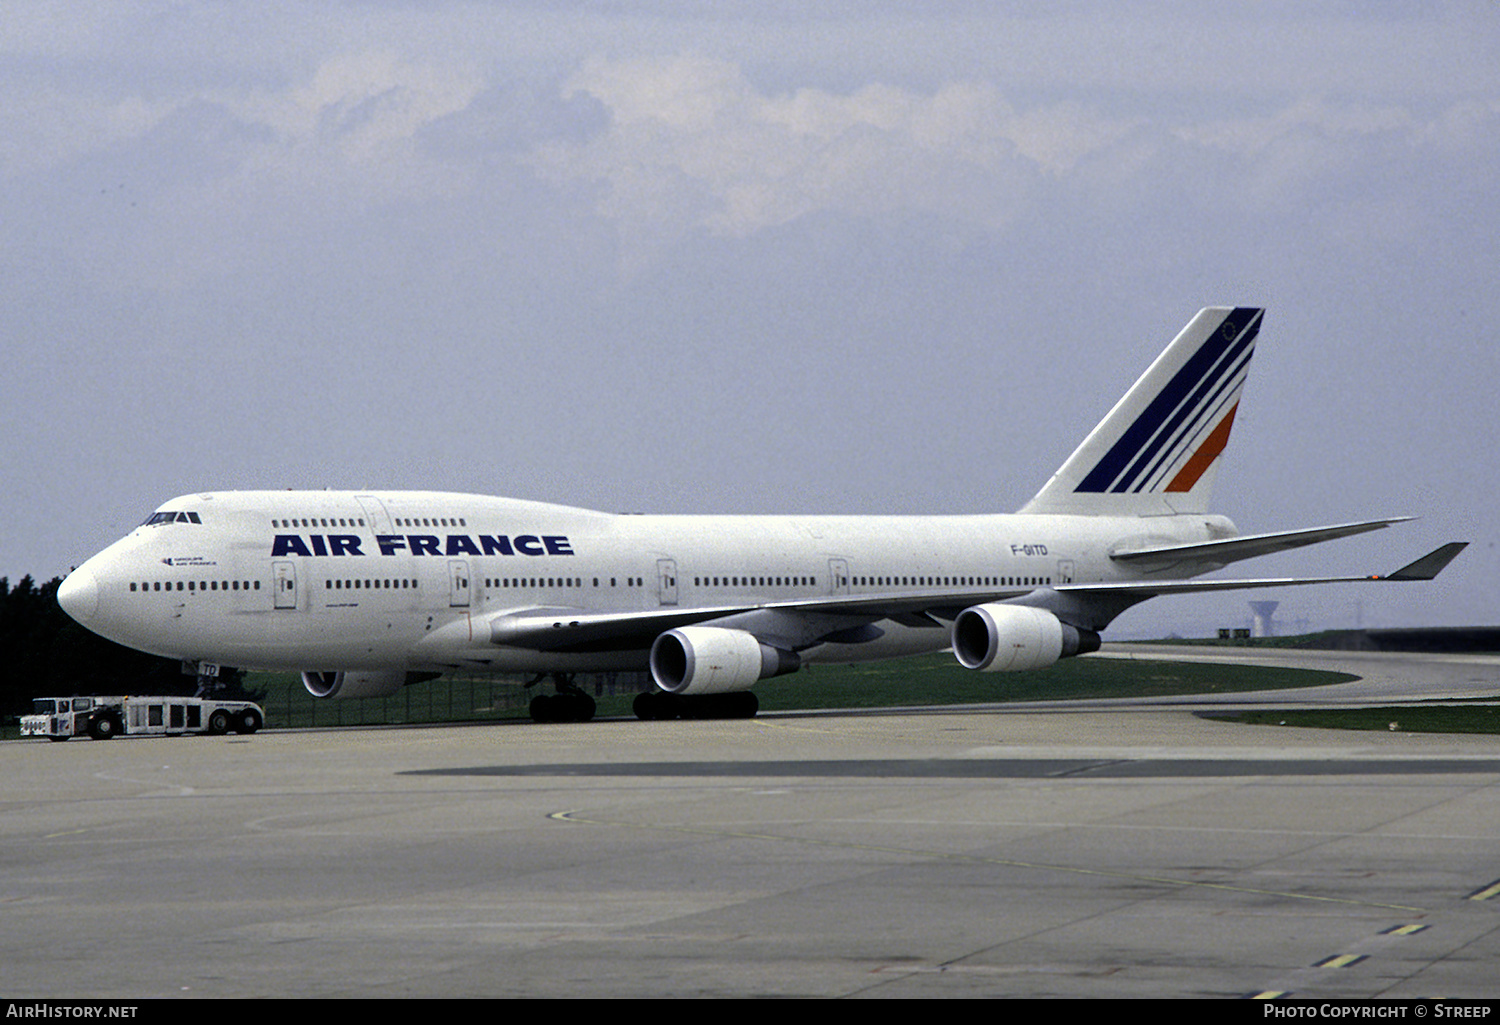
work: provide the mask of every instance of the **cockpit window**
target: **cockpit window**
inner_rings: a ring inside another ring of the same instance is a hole
[[[161,511],[153,513],[142,525],[160,525],[170,523],[187,523],[202,524],[198,512],[176,511]]]

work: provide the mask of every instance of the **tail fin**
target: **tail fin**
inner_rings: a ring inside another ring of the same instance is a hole
[[[1227,442],[1264,312],[1261,308],[1212,307],[1201,310],[1170,344],[1021,512],[1143,516],[1206,512],[1219,454]]]

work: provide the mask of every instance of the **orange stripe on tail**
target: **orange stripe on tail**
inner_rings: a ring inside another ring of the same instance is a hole
[[[1223,450],[1227,444],[1237,407],[1237,403],[1215,428],[1165,489],[1166,492],[1190,492],[1202,475]]]

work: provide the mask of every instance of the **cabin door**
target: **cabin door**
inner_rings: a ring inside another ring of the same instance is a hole
[[[676,606],[678,602],[678,591],[677,566],[674,559],[657,559],[660,605],[667,606]]]
[[[470,604],[470,585],[469,572],[467,560],[449,560],[450,580],[450,608],[468,608]]]
[[[847,560],[839,558],[829,559],[830,595],[845,595],[849,593],[849,573]]]
[[[295,610],[298,606],[295,563],[290,561],[274,561],[273,569],[274,608],[279,609]]]

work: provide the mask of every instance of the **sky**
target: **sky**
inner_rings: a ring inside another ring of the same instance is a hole
[[[47,2],[16,0],[0,22],[0,346],[6,367],[0,419],[0,577],[62,575],[179,494],[246,488],[419,488],[507,495],[624,512],[1002,513],[1022,506],[1192,314],[1207,304],[1267,306],[1251,376],[1218,477],[1213,506],[1247,533],[1406,514],[1416,523],[1233,567],[1234,576],[1388,572],[1449,539],[1474,543],[1437,582],[1157,600],[1124,615],[1112,637],[1246,625],[1246,597],[1280,598],[1283,628],[1497,624],[1497,347],[1485,310],[1500,294],[1500,11],[1493,3],[747,2]]]

